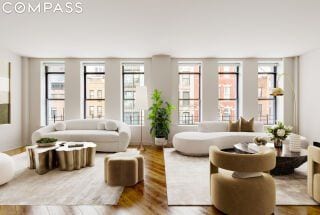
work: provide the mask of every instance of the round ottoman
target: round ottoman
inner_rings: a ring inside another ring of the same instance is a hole
[[[106,182],[111,186],[132,186],[143,180],[144,176],[144,161],[143,156],[139,155],[119,156],[110,155],[105,158],[105,182]]]
[[[2,153],[0,153],[0,185],[4,184],[10,181],[14,176],[14,163],[13,159],[9,155]]]

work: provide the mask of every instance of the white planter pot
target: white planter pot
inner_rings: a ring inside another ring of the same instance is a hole
[[[155,145],[159,146],[163,146],[167,144],[167,140],[164,138],[155,138]]]

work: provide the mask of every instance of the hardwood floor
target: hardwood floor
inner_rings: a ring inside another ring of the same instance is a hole
[[[0,215],[23,214],[39,214],[44,215],[51,214],[87,214],[91,215],[98,214],[117,214],[121,215],[132,214],[180,214],[223,214],[213,207],[193,206],[168,206],[167,201],[165,171],[164,161],[162,148],[150,147],[146,147],[146,151],[143,153],[145,160],[145,181],[133,187],[126,187],[117,206],[104,206],[92,205],[70,206],[0,206]],[[275,214],[287,214],[291,215],[306,214],[320,214],[320,207],[310,206],[278,206],[276,209]],[[21,153],[23,149],[12,151],[8,154],[14,154]]]

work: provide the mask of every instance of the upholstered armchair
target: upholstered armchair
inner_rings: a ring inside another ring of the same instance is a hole
[[[238,154],[221,151],[217,146],[211,146],[209,154],[210,160],[210,188],[211,200],[214,206],[221,211],[227,214],[247,215],[254,214],[272,214],[274,211],[276,196],[274,180],[270,174],[266,173],[275,167],[276,161],[276,156],[274,150],[267,150],[267,151],[255,154]]]
[[[320,202],[320,148],[315,146],[309,146],[308,149],[308,194],[314,198],[317,202]]]

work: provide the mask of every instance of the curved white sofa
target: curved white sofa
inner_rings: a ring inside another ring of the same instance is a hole
[[[66,126],[65,130],[57,131],[54,125],[49,125],[45,127],[39,129],[32,134],[32,144],[36,144],[36,141],[42,138],[49,137],[58,139],[60,141],[88,142],[94,142],[97,146],[97,151],[108,152],[117,152],[126,151],[131,139],[131,134],[130,127],[126,124],[120,121],[110,120],[97,120],[88,119],[84,120],[69,120],[64,122]],[[114,121],[118,127],[116,131],[101,129],[101,124],[105,123],[108,121]]]
[[[15,171],[14,163],[13,158],[6,154],[2,153],[0,153],[0,185],[2,185],[8,182],[14,177]]]
[[[197,132],[182,132],[174,135],[173,140],[173,145],[176,150],[183,154],[193,156],[204,156],[209,154],[209,147],[212,145],[216,145],[220,150],[227,149],[231,149],[236,144],[242,142],[252,142],[255,136],[264,137],[268,137],[268,134],[264,130],[264,125],[259,122],[254,122],[254,132],[228,132],[229,122],[217,122],[213,121],[211,122],[203,122],[199,123],[198,130]],[[307,148],[308,144],[307,140],[303,137],[301,137],[302,143],[302,148]]]

